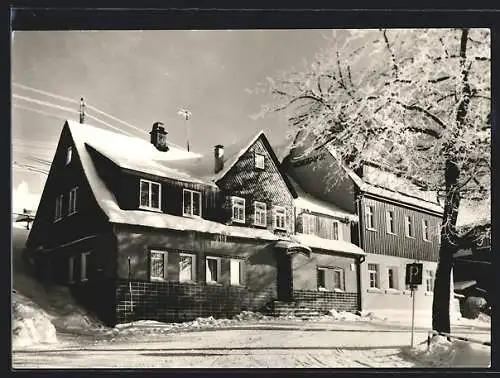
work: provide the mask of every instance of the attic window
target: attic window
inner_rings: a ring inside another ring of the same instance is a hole
[[[152,210],[160,210],[161,196],[161,187],[159,183],[141,179],[140,182],[140,208]]]
[[[255,167],[258,169],[265,169],[265,157],[263,154],[255,153]]]
[[[67,149],[66,161],[66,165],[69,165],[71,163],[72,157],[72,146],[69,146]]]

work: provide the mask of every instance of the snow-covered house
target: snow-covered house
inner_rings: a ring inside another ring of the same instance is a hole
[[[419,286],[416,292],[416,309],[430,309],[432,305],[432,296],[439,249],[439,233],[443,210],[432,193],[423,192],[390,172],[368,163],[355,172],[346,168],[337,158],[334,150],[328,144],[309,153],[307,140],[300,140],[283,161],[284,170],[306,191],[315,198],[334,205],[351,214],[356,214],[357,222],[353,222],[351,230],[352,239],[366,254],[365,262],[361,264],[360,307],[364,310],[407,310],[411,308],[410,292],[405,284],[405,267],[407,263],[420,262],[424,264],[423,284]]]
[[[65,122],[27,244],[41,278],[69,285],[75,298],[109,324],[139,319],[155,319],[165,321],[189,320],[201,316],[229,316],[245,309],[260,309],[277,301],[292,301],[295,290],[308,289],[308,282],[302,278],[294,283],[296,272],[302,277],[312,274],[309,280],[316,281],[316,269],[292,265],[297,252],[311,257],[318,239],[306,240],[302,243],[295,238],[295,189],[283,172],[265,135],[261,132],[246,141],[230,146],[215,146],[213,156],[207,157],[176,148],[168,142],[164,128],[159,123],[153,126],[150,141],[115,133],[72,121]],[[357,256],[364,253],[349,242],[338,242],[334,248],[343,248]],[[351,273],[346,274],[346,286],[351,285]],[[324,266],[341,266],[327,259]],[[325,296],[327,303],[335,303],[334,299]]]

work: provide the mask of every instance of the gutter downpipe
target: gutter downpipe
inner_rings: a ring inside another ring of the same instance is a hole
[[[364,250],[364,243],[362,229],[364,225],[364,220],[361,211],[361,205],[362,195],[358,192],[356,195],[356,203],[358,215],[358,233],[359,247]],[[357,273],[358,293],[358,303],[359,311],[362,311],[362,290],[361,269],[361,265],[365,260],[365,256],[359,256],[358,261]]]

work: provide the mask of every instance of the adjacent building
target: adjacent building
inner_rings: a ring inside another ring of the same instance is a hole
[[[421,191],[409,182],[403,180],[389,171],[374,164],[367,163],[355,172],[345,167],[336,157],[335,151],[328,145],[310,152],[307,140],[301,140],[290,152],[283,162],[284,169],[290,177],[314,198],[336,206],[344,212],[355,215],[356,221],[350,223],[350,232],[353,240],[366,254],[366,260],[361,266],[361,278],[358,288],[360,295],[360,308],[367,311],[374,310],[406,310],[411,306],[409,289],[405,284],[405,268],[407,263],[422,262],[424,267],[423,284],[419,286],[416,295],[417,309],[431,309],[435,274],[438,258],[442,210],[435,195]]]

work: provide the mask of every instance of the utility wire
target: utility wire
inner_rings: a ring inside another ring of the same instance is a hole
[[[63,96],[58,95],[53,93],[38,89],[28,86],[13,82],[12,85],[23,89],[28,90],[51,97],[61,100],[66,101],[77,104],[79,103],[79,101]]]

